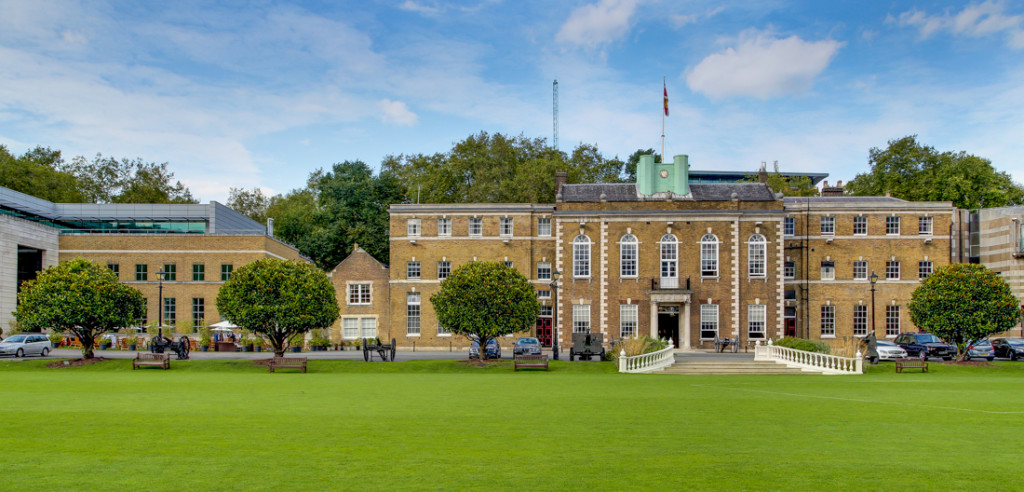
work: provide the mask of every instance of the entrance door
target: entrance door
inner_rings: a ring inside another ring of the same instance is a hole
[[[786,322],[785,327],[785,335],[788,337],[796,337],[796,318],[788,318],[784,321]]]
[[[536,324],[536,336],[544,347],[551,347],[552,339],[552,318],[548,317],[538,317]]]
[[[658,337],[662,339],[672,339],[674,347],[679,347],[679,306],[670,305],[668,306],[659,306],[658,313]]]

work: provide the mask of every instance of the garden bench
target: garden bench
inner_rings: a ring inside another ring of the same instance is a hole
[[[548,355],[514,355],[514,371],[518,371],[519,368],[542,368],[546,371],[548,371]]]
[[[722,353],[728,351],[730,346],[732,347],[731,352],[735,353],[738,349],[738,340],[733,339],[729,338],[719,338],[716,336],[714,340],[715,352]]]
[[[139,367],[160,367],[165,370],[169,368],[170,354],[168,353],[149,353],[139,352],[133,362],[133,370]]]
[[[897,373],[901,373],[905,369],[922,369],[922,372],[929,372],[928,362],[922,359],[904,359],[904,360],[895,360],[895,369]]]
[[[268,368],[269,372],[275,372],[275,369],[285,368],[296,369],[301,369],[303,373],[307,373],[307,358],[301,357],[274,357],[269,361]]]

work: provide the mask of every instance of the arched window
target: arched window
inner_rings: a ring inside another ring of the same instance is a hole
[[[638,244],[638,240],[636,236],[632,234],[625,234],[620,240],[620,277],[637,277]]]
[[[573,243],[573,274],[575,278],[590,278],[590,254],[591,242],[588,236],[581,234],[574,238]]]
[[[755,234],[749,237],[748,246],[748,276],[763,278],[766,276],[766,255],[767,243],[764,236],[760,234]]]
[[[660,245],[661,271],[661,288],[678,288],[678,239],[673,234],[666,234],[661,238]]]
[[[719,275],[718,264],[718,256],[719,242],[717,236],[709,233],[702,236],[700,243],[700,265],[702,277],[716,277]]]

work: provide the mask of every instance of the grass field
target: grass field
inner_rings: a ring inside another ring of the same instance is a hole
[[[618,375],[608,363],[554,363],[551,372],[512,372],[508,364],[480,370],[457,361],[425,361],[388,364],[347,361],[310,361],[310,373],[270,373],[248,361],[172,361],[172,370],[131,370],[128,360],[70,369],[45,369],[45,361],[0,361],[0,410],[5,430],[0,436],[4,490],[19,490],[259,490],[264,489],[475,490],[679,490],[702,489],[755,490],[958,490],[1019,488],[1019,482],[998,479],[1020,476],[1024,439],[1024,363],[1004,363],[989,367],[956,367],[934,363],[932,374],[894,374],[891,365],[882,365],[861,376],[714,376]]]

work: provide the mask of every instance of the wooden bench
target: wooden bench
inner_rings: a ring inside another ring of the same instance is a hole
[[[297,369],[301,369],[303,373],[307,373],[307,358],[301,357],[273,357],[268,364],[268,368],[269,372],[275,372],[275,369],[286,368]]]
[[[905,369],[922,369],[922,372],[929,372],[928,362],[922,359],[905,359],[903,360],[896,360],[895,363],[896,364],[895,369],[897,373],[901,373]]]
[[[139,367],[160,367],[165,370],[169,368],[170,354],[168,353],[159,354],[139,352],[133,362],[133,370]]]
[[[514,371],[517,371],[521,368],[542,368],[546,371],[548,371],[548,355],[514,355]]]

